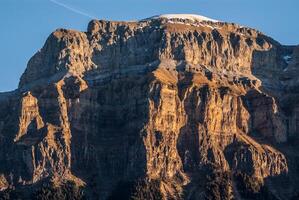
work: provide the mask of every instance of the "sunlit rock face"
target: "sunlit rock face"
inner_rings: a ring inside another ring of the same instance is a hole
[[[284,46],[254,29],[192,15],[162,15],[135,22],[121,22],[94,20],[89,23],[87,32],[59,29],[51,34],[42,49],[31,58],[25,71],[20,80],[19,88],[12,92],[0,94],[0,195],[10,200],[19,197],[45,199],[213,199],[289,199],[298,197],[298,163],[297,134],[299,130],[298,76],[299,70],[299,47]]]

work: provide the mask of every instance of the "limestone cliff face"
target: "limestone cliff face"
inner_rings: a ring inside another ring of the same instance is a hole
[[[67,198],[108,199],[285,199],[296,198],[299,177],[296,159],[296,135],[298,131],[297,74],[299,63],[299,47],[284,46],[256,30],[229,23],[210,21],[196,21],[189,19],[152,18],[136,22],[118,22],[94,20],[89,23],[87,32],[60,29],[51,34],[42,49],[31,58],[19,84],[19,88],[13,92],[0,94],[0,195],[10,198],[20,195],[26,197],[55,198],[46,194],[45,189],[77,196]],[[282,183],[289,183],[289,189],[284,189]]]

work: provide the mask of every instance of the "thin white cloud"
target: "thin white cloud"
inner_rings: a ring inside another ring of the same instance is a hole
[[[70,6],[63,3],[59,2],[55,0],[48,0],[51,2],[57,5],[65,8],[73,12],[84,16],[92,19],[95,19],[98,18],[89,14],[74,8]]]

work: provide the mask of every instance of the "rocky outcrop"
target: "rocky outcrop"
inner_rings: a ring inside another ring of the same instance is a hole
[[[10,198],[20,195],[26,198],[41,197],[49,190],[49,198],[61,198],[50,193],[74,195],[68,198],[109,199],[259,199],[291,199],[296,192],[297,179],[289,180],[289,174],[298,178],[295,157],[296,148],[289,144],[291,138],[295,143],[297,127],[296,76],[298,63],[296,47],[282,45],[256,30],[224,22],[160,17],[156,17],[136,22],[118,22],[94,20],[89,23],[87,32],[59,29],[50,35],[42,49],[31,58],[16,91],[0,95],[0,152],[0,195]],[[276,179],[290,182],[292,190],[287,192],[276,183]]]

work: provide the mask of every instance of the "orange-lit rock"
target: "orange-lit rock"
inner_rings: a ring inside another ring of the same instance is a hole
[[[284,46],[256,30],[229,23],[209,21],[176,20],[170,21],[164,18],[153,18],[137,22],[115,22],[94,20],[89,23],[87,32],[60,29],[52,33],[41,50],[32,57],[20,81],[19,88],[11,93],[0,94],[0,195],[23,195],[27,198],[43,195],[43,191],[53,187],[70,194],[79,196],[81,188],[88,199],[162,199],[262,199],[285,199],[296,198],[296,186],[299,182],[296,143],[299,124],[297,79],[299,58],[298,47]],[[290,186],[286,190],[284,182]],[[45,184],[50,184],[49,188],[44,188]]]

